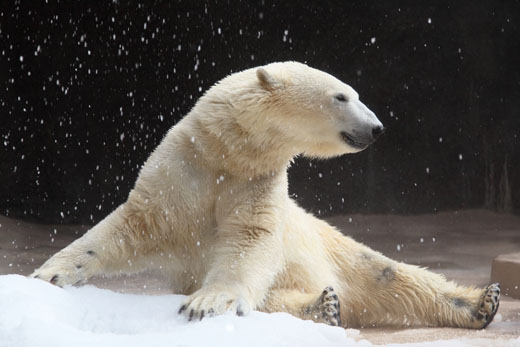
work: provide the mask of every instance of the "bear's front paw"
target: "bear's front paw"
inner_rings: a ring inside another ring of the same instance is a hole
[[[43,280],[51,283],[60,287],[63,287],[64,285],[71,284],[78,282],[70,279],[70,276],[67,275],[65,271],[55,270],[47,271],[40,269],[36,269],[28,278],[34,278]]]
[[[231,288],[202,288],[188,297],[184,304],[179,308],[179,314],[183,313],[187,314],[190,321],[194,319],[202,320],[205,316],[211,316],[223,314],[225,312],[230,311],[239,316],[242,316],[249,313],[251,307],[247,300],[236,291]]]
[[[30,278],[37,278],[51,283],[60,287],[79,283],[86,280],[84,265],[70,265],[62,264],[62,262],[55,261],[51,258],[39,268],[29,275]]]

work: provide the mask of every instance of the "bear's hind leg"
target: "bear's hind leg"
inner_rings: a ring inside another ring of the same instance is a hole
[[[341,326],[340,311],[340,306],[339,299],[333,288],[329,286],[324,289],[320,294],[312,294],[302,293],[297,290],[289,290],[279,289],[270,291],[270,292],[261,310],[265,312],[286,312],[302,319],[312,320],[319,323],[324,323],[333,326]]]
[[[413,315],[419,318],[419,322],[432,326],[459,327],[459,328],[482,329],[488,326],[493,319],[499,306],[500,288],[498,283],[491,284],[484,289],[460,286],[450,281],[446,281],[444,277],[423,269],[418,269],[408,264],[400,264],[397,271],[406,271],[407,267],[412,268],[413,277],[409,278],[411,283],[403,295],[413,295],[408,300]],[[430,285],[429,289],[422,287]],[[414,298],[419,299],[416,303]]]
[[[499,305],[500,288],[498,284],[492,284],[484,289],[460,286],[451,281],[447,281],[443,276],[415,266],[396,262],[378,254],[366,250],[364,262],[357,268],[364,274],[360,276],[353,276],[346,271],[348,288],[347,293],[354,293],[342,299],[350,311],[346,312],[349,321],[357,325],[366,327],[386,325],[421,325],[483,329],[492,321]]]

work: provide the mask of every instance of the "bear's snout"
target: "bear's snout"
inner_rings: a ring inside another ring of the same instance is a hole
[[[378,125],[372,128],[372,134],[374,141],[381,135],[385,132],[386,129],[385,129],[383,125]]]

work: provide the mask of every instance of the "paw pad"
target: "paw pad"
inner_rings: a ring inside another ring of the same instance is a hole
[[[476,314],[475,318],[478,323],[482,324],[481,329],[486,328],[492,321],[497,311],[499,306],[500,294],[500,285],[497,283],[493,283],[486,287],[480,301],[478,312]]]
[[[318,308],[324,321],[328,324],[332,326],[341,326],[339,296],[335,293],[333,288],[329,286],[324,289],[318,301]]]

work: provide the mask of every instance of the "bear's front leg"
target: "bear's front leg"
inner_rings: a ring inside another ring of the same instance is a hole
[[[83,282],[95,275],[139,271],[136,265],[130,266],[137,263],[140,255],[129,241],[128,220],[124,213],[124,209],[119,207],[80,238],[58,252],[32,273],[29,277],[44,280],[61,287]]]
[[[124,245],[123,243],[116,240],[123,240],[123,236],[117,236],[121,229],[122,221],[119,209],[112,213],[87,232],[87,233],[66,247],[55,254],[31,274],[29,277],[44,280],[61,287],[75,284],[86,281],[91,277],[97,274],[104,273],[106,266],[114,262],[119,256]]]
[[[259,211],[255,209],[256,213],[247,213],[243,211],[233,214],[218,226],[216,245],[213,252],[209,270],[200,289],[188,297],[179,310],[179,313],[185,313],[190,320],[221,314],[229,310],[238,315],[244,315],[260,306],[263,302],[269,289],[283,266],[283,255],[280,224],[276,222],[277,218],[273,215],[273,211]]]

